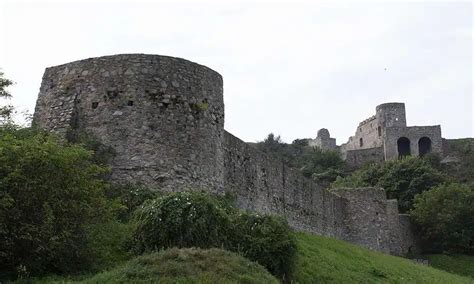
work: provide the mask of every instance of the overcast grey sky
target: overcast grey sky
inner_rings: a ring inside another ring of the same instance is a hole
[[[0,0],[0,69],[17,84],[11,89],[16,107],[33,111],[45,67],[91,57],[123,53],[147,53],[181,57],[207,66],[224,76],[225,129],[246,141],[262,140],[270,131],[280,135],[287,143],[297,138],[314,137],[319,128],[327,127],[340,145],[354,133],[359,122],[375,113],[375,105],[386,102],[406,102],[408,125],[430,125],[441,124],[443,138],[473,137],[472,46],[472,2],[409,2],[386,3],[379,2],[299,4],[246,3],[172,4],[144,2],[104,2],[94,1],[61,3],[40,1],[34,2]]]

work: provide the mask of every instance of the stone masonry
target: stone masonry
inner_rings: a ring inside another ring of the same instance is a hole
[[[442,154],[442,146],[441,129],[440,125],[428,126],[407,126],[405,106],[403,103],[386,103],[376,106],[376,114],[359,123],[355,135],[350,137],[347,143],[337,147],[341,153],[342,156],[351,166],[358,167],[368,162],[379,162],[396,159],[400,157],[412,155],[415,156],[422,156],[430,152]],[[313,146],[317,146],[325,150],[329,148],[324,144],[319,142],[318,137],[314,140],[310,140],[309,145]]]
[[[214,191],[221,191],[223,187],[223,138],[224,112],[222,78],[218,73],[204,66],[180,59],[170,57],[138,54],[128,54],[87,59],[46,69],[38,98],[34,116],[34,123],[49,131],[65,135],[69,131],[80,131],[97,138],[104,144],[113,148],[116,155],[111,162],[112,172],[112,180],[125,183],[131,181],[170,191],[186,186],[196,188],[207,188]]]
[[[224,112],[222,78],[218,73],[204,66],[182,59],[157,55],[125,54],[87,59],[53,67],[47,68],[44,75],[34,115],[33,124],[66,139],[70,133],[82,133],[96,139],[113,150],[114,156],[110,161],[111,171],[110,180],[115,183],[135,183],[166,191],[205,190],[220,194],[230,191],[236,198],[236,204],[240,209],[283,215],[295,229],[346,240],[376,250],[403,256],[417,245],[405,220],[398,213],[396,202],[387,200],[381,189],[369,188],[329,192],[282,162],[259,151],[224,130]],[[335,146],[327,130],[319,133],[322,145]]]
[[[336,139],[330,137],[330,134],[328,130],[324,128],[322,128],[317,132],[317,136],[314,140],[310,139],[308,142],[308,145],[314,147],[318,147],[322,149],[323,150],[336,150],[337,148],[336,143]]]

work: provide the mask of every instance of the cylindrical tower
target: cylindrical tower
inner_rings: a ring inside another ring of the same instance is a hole
[[[376,117],[380,126],[383,128],[388,127],[406,127],[406,116],[405,107],[404,103],[386,103],[376,106]]]
[[[45,72],[36,106],[33,123],[45,130],[55,132],[64,137],[73,134],[90,135],[115,152],[110,162],[111,170],[111,181],[119,183],[137,183],[168,191],[177,191],[185,189],[205,189],[213,191],[221,191],[223,186],[223,131],[224,119],[223,84],[221,75],[207,67],[182,59],[155,55],[133,54],[126,54],[87,59],[49,68]]]

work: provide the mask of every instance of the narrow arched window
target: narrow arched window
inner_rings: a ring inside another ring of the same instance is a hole
[[[363,147],[363,138],[360,138],[359,143],[360,141],[360,147]]]

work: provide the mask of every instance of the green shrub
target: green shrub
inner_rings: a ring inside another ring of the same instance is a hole
[[[296,250],[296,241],[291,229],[285,219],[275,216],[262,215],[246,213],[240,213],[235,215],[232,222],[234,225],[234,236],[231,250],[239,252],[244,256],[259,263],[267,268],[272,274],[280,277],[281,279],[290,280],[294,269]]]
[[[119,213],[119,219],[123,221],[127,221],[134,211],[147,200],[155,199],[161,195],[159,191],[150,189],[142,186],[129,184],[127,185],[113,185],[107,188],[106,195],[108,199],[115,200],[124,206],[124,210]]]
[[[474,182],[474,167],[472,166],[474,163],[474,138],[465,138],[463,139],[449,139],[445,141],[445,145],[447,149],[445,149],[445,153],[452,157],[457,158],[458,162],[442,164],[441,167],[442,171],[451,177],[452,177],[455,182],[461,183],[465,183]]]
[[[125,261],[130,259],[133,255],[130,251],[130,240],[132,236],[133,228],[134,223],[123,222],[116,220],[111,220],[108,222],[98,223],[89,225],[86,229],[87,245],[87,249],[90,261],[89,267],[84,267],[82,272],[95,272],[114,267]]]
[[[280,137],[270,133],[264,141],[256,143],[255,146],[261,151],[279,158],[289,166],[300,170],[304,176],[308,177],[325,186],[336,180],[337,177],[346,175],[345,174],[347,166],[345,162],[337,151],[329,151],[308,146],[308,139],[300,139],[294,140],[291,144],[287,144],[282,141]]]
[[[421,235],[428,250],[437,251],[449,251],[465,253],[474,253],[474,205],[474,185],[450,184],[444,184],[422,193],[415,197],[414,208],[410,213],[414,220],[421,228]]]
[[[13,277],[20,271],[24,274],[37,275],[49,272],[59,273],[76,271],[88,266],[90,262],[90,256],[87,247],[87,236],[86,227],[91,224],[107,221],[113,214],[106,201],[103,192],[106,185],[99,177],[106,172],[105,168],[95,165],[92,161],[92,153],[79,146],[62,145],[54,137],[30,130],[21,130],[1,128],[0,134],[0,278]]]
[[[415,195],[430,189],[435,186],[442,184],[447,179],[439,171],[432,167],[427,160],[414,157],[409,157],[398,160],[390,161],[386,162],[382,165],[371,164],[355,172],[351,176],[344,178],[338,178],[331,186],[332,188],[343,187],[356,187],[375,186],[384,188],[389,199],[398,199],[399,211],[405,212],[412,208],[413,199]]]
[[[230,228],[229,216],[225,207],[215,199],[203,193],[191,193],[184,192],[172,194],[156,199],[147,201],[135,212],[134,220],[136,223],[136,229],[134,235],[134,250],[138,253],[172,247],[196,247],[205,248],[226,246]]]
[[[291,273],[293,267],[295,251],[295,242],[288,224],[281,218],[269,216],[263,216],[247,213],[241,213],[228,205],[228,201],[214,198],[204,193],[175,193],[156,199],[147,201],[135,212],[134,217],[136,228],[134,232],[133,243],[134,250],[138,253],[172,247],[197,247],[204,248],[217,247],[240,253],[244,256],[265,266],[269,271],[282,278],[287,278]]]

